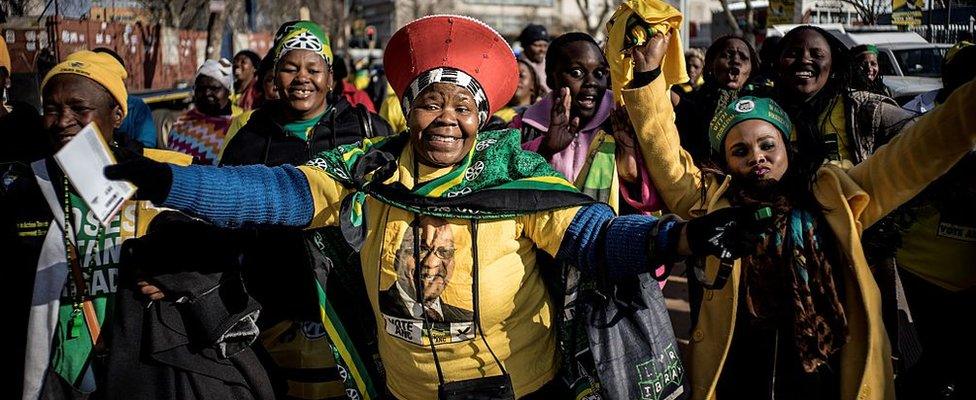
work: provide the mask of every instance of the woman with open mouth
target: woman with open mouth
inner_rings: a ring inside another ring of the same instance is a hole
[[[615,109],[612,93],[607,90],[610,79],[608,61],[594,39],[588,34],[575,32],[559,36],[550,43],[546,58],[547,79],[553,91],[528,109],[511,125],[521,129],[523,139],[530,138],[522,147],[527,150],[539,153],[559,172],[580,190],[597,200],[609,204],[617,213],[626,214],[638,212],[648,213],[660,210],[660,205],[637,154],[634,138],[624,111]]]
[[[634,52],[635,80],[651,83],[623,91],[650,173],[668,209],[684,217],[714,213],[731,206],[763,205],[771,208],[772,223],[760,236],[756,252],[724,266],[714,257],[707,258],[704,281],[721,269],[729,274],[728,284],[708,290],[701,301],[699,318],[692,334],[690,379],[693,399],[891,399],[895,396],[890,347],[880,311],[881,297],[861,245],[861,233],[947,171],[976,145],[976,82],[969,81],[938,107],[855,167],[846,170],[824,162],[804,163],[790,137],[795,122],[771,99],[750,96],[739,98],[717,112],[710,128],[711,168],[699,169],[682,146],[672,120],[673,112],[658,62],[665,38],[657,34],[650,44]],[[795,74],[793,90],[809,89],[807,80],[816,74]],[[788,47],[795,37],[785,39]]]
[[[704,84],[697,90],[683,95],[675,110],[679,130],[683,146],[689,151],[696,162],[706,161],[709,153],[708,138],[708,126],[714,113],[736,98],[755,91],[755,87],[750,82],[751,76],[759,72],[760,62],[754,47],[741,37],[728,35],[716,40],[706,51],[702,73]]]
[[[852,74],[853,88],[857,90],[863,90],[888,97],[892,97],[890,89],[885,84],[880,72],[879,59],[879,52],[876,46],[869,44],[856,46],[849,51],[854,59],[852,65],[853,70]]]

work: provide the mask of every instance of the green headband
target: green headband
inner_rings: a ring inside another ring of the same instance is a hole
[[[855,56],[860,55],[865,53],[869,53],[877,55],[880,54],[876,46],[872,44],[866,44],[864,45],[860,45],[852,48],[852,52]]]
[[[274,43],[272,50],[276,65],[289,51],[296,50],[308,50],[316,53],[322,56],[328,65],[332,64],[333,55],[331,50],[329,37],[323,30],[321,26],[311,21],[306,21],[305,20],[288,22],[282,25],[275,34]]]
[[[790,134],[792,130],[792,125],[787,115],[779,105],[771,99],[749,96],[745,96],[731,103],[723,109],[718,109],[710,124],[709,139],[712,150],[717,153],[723,153],[722,145],[730,129],[739,123],[748,120],[760,120],[768,122],[778,129],[783,135],[784,141],[788,143]]]

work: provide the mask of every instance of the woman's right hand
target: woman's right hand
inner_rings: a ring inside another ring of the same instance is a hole
[[[570,112],[572,97],[568,88],[563,86],[555,96],[551,112],[549,129],[540,146],[539,153],[544,156],[547,160],[551,160],[552,155],[560,152],[566,148],[576,137],[579,131],[579,117],[573,117]]]
[[[669,31],[666,33],[657,32],[642,45],[633,47],[630,54],[633,61],[635,73],[648,72],[660,68],[668,48],[672,33]]]

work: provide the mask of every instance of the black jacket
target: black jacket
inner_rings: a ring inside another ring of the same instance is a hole
[[[247,124],[238,131],[226,145],[220,163],[222,165],[244,165],[261,164],[272,166],[285,164],[302,165],[318,153],[331,149],[339,145],[354,143],[367,136],[363,129],[366,121],[362,118],[368,115],[373,132],[370,137],[391,135],[392,131],[385,120],[363,108],[351,106],[344,98],[340,98],[333,111],[326,116],[316,125],[307,141],[287,134],[280,125],[273,120],[272,116],[280,114],[279,106],[273,103],[255,111]]]
[[[378,387],[383,386],[373,359],[378,358],[376,329],[366,292],[358,256],[346,243],[339,228],[330,227],[308,231],[264,227],[233,231],[242,254],[241,261],[249,292],[263,306],[258,325],[265,329],[285,320],[314,321],[320,318],[313,271],[321,268],[320,275],[326,276],[325,287],[331,299],[342,299],[332,304]],[[318,153],[332,149],[338,145],[355,143],[366,137],[389,136],[392,132],[385,120],[361,107],[354,107],[341,97],[332,111],[315,126],[307,141],[289,135],[271,117],[281,112],[274,104],[257,110],[226,146],[220,164],[224,166],[263,164],[270,167],[285,164],[303,165]],[[268,372],[276,389],[284,386],[285,373],[269,368]],[[372,134],[365,132],[371,123]]]
[[[250,345],[259,334],[253,318],[260,306],[245,292],[239,271],[224,271],[221,267],[233,261],[221,258],[221,253],[199,253],[189,257],[184,252],[173,251],[181,242],[206,240],[210,237],[228,241],[213,228],[174,212],[164,212],[155,218],[146,236],[128,240],[122,246],[122,261],[127,267],[120,270],[113,324],[109,327],[108,338],[110,345],[105,361],[106,375],[103,399],[274,399],[270,380]],[[153,282],[167,293],[168,300],[149,302],[137,289],[136,282],[142,274],[152,275]],[[175,225],[162,223],[169,219],[182,221],[181,229],[167,229]],[[186,224],[203,226],[187,235]]]
[[[22,163],[0,163],[0,246],[3,250],[4,279],[12,283],[4,292],[9,333],[7,364],[13,371],[8,372],[0,385],[13,397],[20,397],[23,381],[23,374],[28,322],[38,258],[53,215],[42,194],[29,165]]]

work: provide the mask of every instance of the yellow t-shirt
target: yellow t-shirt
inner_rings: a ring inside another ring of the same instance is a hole
[[[404,400],[437,398],[438,379],[428,337],[422,330],[422,312],[432,321],[433,336],[445,381],[456,381],[500,374],[500,370],[480,337],[475,334],[472,288],[472,234],[470,221],[421,216],[421,261],[425,269],[425,306],[416,303],[413,287],[413,214],[368,197],[366,201],[368,232],[361,254],[363,272],[379,334],[379,350],[387,375],[387,384],[393,395]],[[511,376],[516,395],[521,396],[537,390],[555,376],[557,366],[549,298],[536,264],[536,248],[555,255],[565,232],[579,208],[574,208],[537,213],[510,219],[479,222],[477,239],[479,258],[479,315],[487,342]],[[316,212],[311,226],[336,224],[340,201],[349,192],[321,170],[304,165],[300,169],[308,178]],[[398,170],[388,182],[398,181],[409,188],[413,186],[412,155],[408,148],[402,153]],[[419,173],[422,182],[443,175],[450,170],[421,167]]]
[[[953,219],[941,214],[933,205],[929,204],[910,210],[917,220],[902,235],[902,245],[895,256],[900,266],[930,282],[952,291],[966,290],[976,285],[976,219],[970,218]],[[956,211],[956,214],[963,215],[968,213]]]

